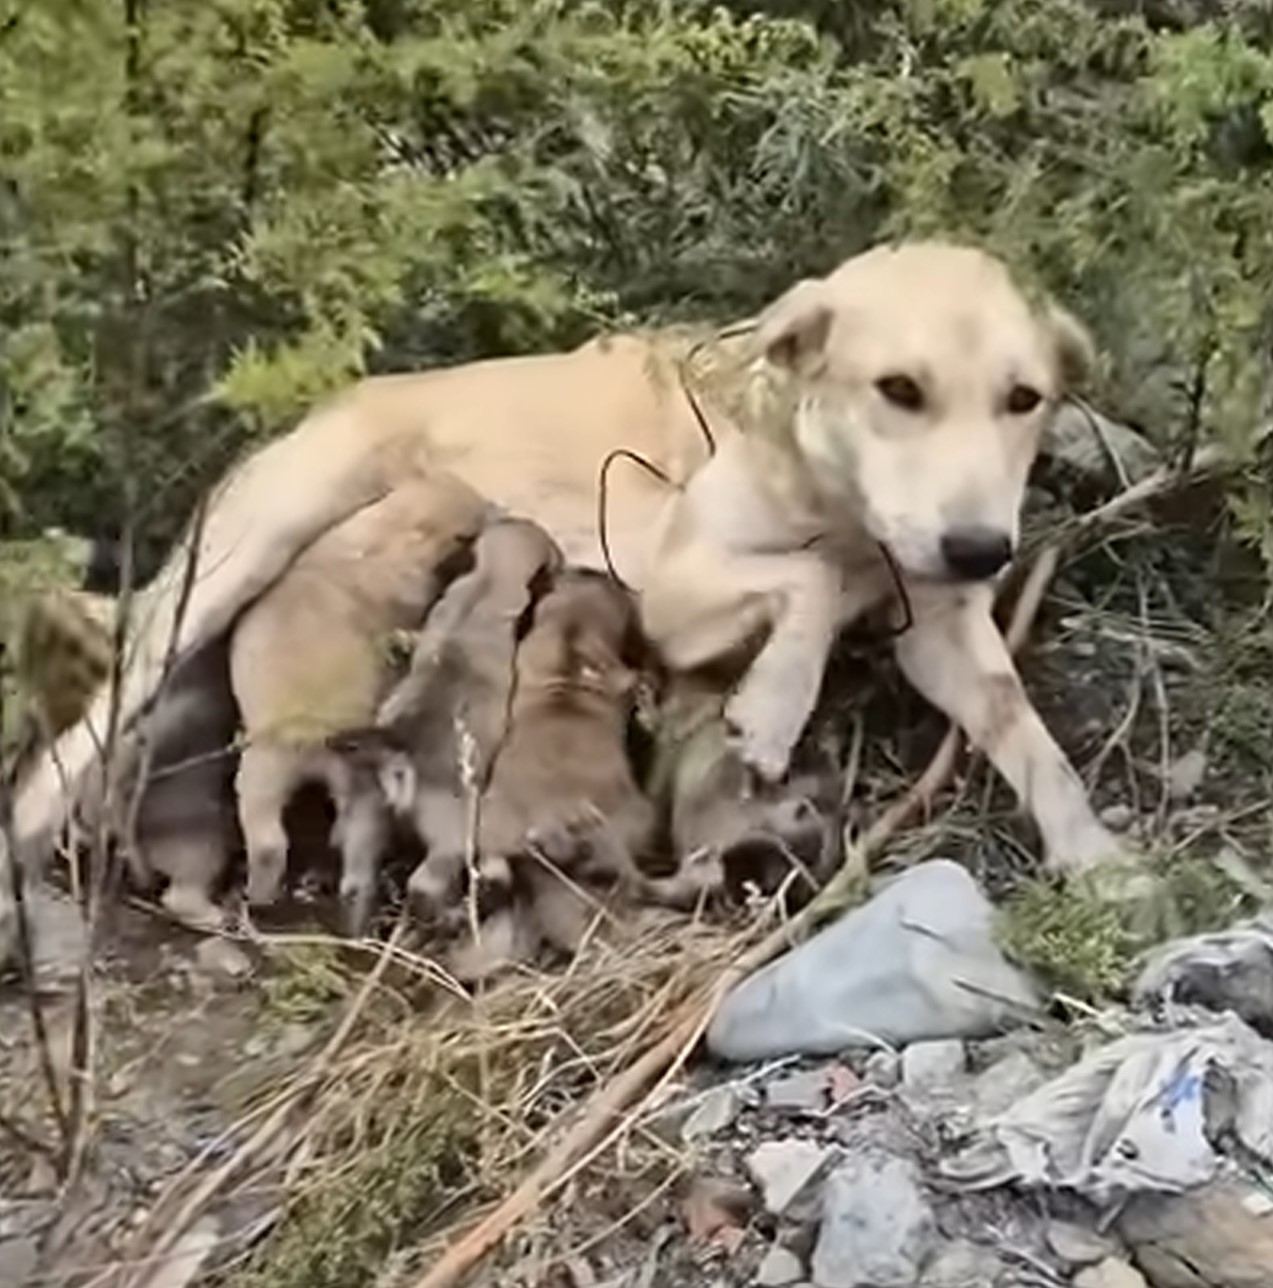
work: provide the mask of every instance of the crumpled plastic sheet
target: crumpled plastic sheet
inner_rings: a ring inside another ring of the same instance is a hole
[[[1133,988],[1133,1003],[1138,1006],[1157,1005],[1170,1011],[1177,1006],[1201,1005],[1218,1013],[1231,1011],[1269,1036],[1273,1036],[1273,914],[1265,914],[1221,931],[1180,939],[1160,947],[1146,959]]]
[[[973,1148],[942,1167],[948,1179],[972,1188],[1013,1182],[1072,1190],[1103,1206],[1135,1193],[1181,1193],[1214,1179],[1226,1163],[1214,1142],[1231,1137],[1265,1165],[1273,1164],[1273,1045],[1231,1014],[1213,1025],[1184,1031],[1130,1035],[1101,1047],[988,1123]]]

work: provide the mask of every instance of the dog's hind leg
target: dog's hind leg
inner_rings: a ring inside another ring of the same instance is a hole
[[[925,697],[961,727],[1010,784],[1039,827],[1048,866],[1061,871],[1082,870],[1117,854],[1120,846],[1095,815],[1082,782],[1030,703],[1004,640],[992,617],[993,590],[988,586],[918,590],[911,594],[914,623],[896,642],[897,657],[906,676]]]

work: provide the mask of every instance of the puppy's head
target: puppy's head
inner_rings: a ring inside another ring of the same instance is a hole
[[[630,649],[636,623],[635,610],[629,595],[604,576],[581,570],[569,570],[560,577],[550,592],[538,603],[530,632],[519,648],[519,687],[528,693],[596,693],[613,700],[629,697],[635,687],[636,677],[624,660]]]
[[[327,751],[343,757],[355,776],[356,787],[363,791],[373,784],[382,794],[391,810],[398,816],[409,817],[414,810],[418,787],[418,777],[409,738],[402,730],[393,726],[373,725],[344,731],[329,736],[326,741]]]
[[[1082,379],[1091,362],[1091,343],[1079,323],[1055,305],[1033,306],[1019,291],[1002,262],[980,251],[936,242],[877,247],[844,263],[826,278],[802,281],[761,314],[756,337],[766,359],[794,375],[800,395],[794,425],[795,443],[829,509],[843,508],[913,577],[974,582],[992,577],[1009,561],[1015,549],[1026,482],[1047,419],[1066,390]]]

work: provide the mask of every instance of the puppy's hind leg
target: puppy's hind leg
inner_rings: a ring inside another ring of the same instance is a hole
[[[340,886],[342,930],[348,936],[358,938],[366,934],[374,912],[381,862],[389,841],[390,819],[387,805],[374,781],[360,781],[356,776],[348,781],[331,781],[332,794],[336,801],[337,815],[334,837],[340,849],[342,864]]]

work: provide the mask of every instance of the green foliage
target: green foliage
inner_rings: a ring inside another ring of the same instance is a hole
[[[1273,73],[1267,15],[1256,1],[1099,5],[1087,0],[896,0],[868,7],[807,0],[604,4],[597,0],[168,0],[41,0],[0,25],[0,522],[22,532],[53,521],[96,528],[119,521],[126,477],[140,482],[149,527],[169,532],[196,490],[251,438],[279,431],[318,396],[363,372],[569,344],[608,326],[745,315],[786,285],[884,236],[945,233],[989,242],[1091,322],[1110,358],[1103,395],[1164,439],[1211,433],[1246,448],[1264,411],[1272,252]],[[1247,533],[1266,547],[1269,506],[1257,472],[1234,502]]]

